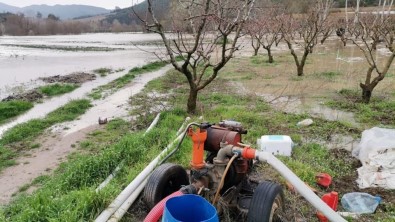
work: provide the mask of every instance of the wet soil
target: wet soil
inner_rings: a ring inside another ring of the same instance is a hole
[[[84,140],[87,134],[99,128],[99,125],[95,125],[80,130],[71,134],[64,136],[60,134],[49,134],[41,136],[37,141],[41,144],[40,148],[28,151],[24,153],[24,157],[22,157],[17,160],[18,164],[7,168],[0,174],[0,177],[2,182],[0,188],[0,204],[8,204],[14,194],[18,192],[19,188],[26,184],[30,183],[39,176],[49,174],[58,167],[60,163],[64,161],[69,154],[73,151],[73,147],[80,141]]]
[[[45,77],[39,78],[41,80],[47,83],[64,83],[77,84],[81,84],[85,82],[91,81],[96,79],[96,75],[94,74],[87,73],[81,72],[76,72],[78,73],[74,73],[67,75],[62,75],[64,76],[58,75],[57,75],[49,77]]]
[[[57,75],[49,77],[38,78],[46,83],[59,83],[78,84],[78,85],[86,82],[95,80],[97,75],[93,74],[81,72],[78,72],[63,76]],[[36,102],[44,98],[46,96],[37,90],[39,89],[33,89],[22,93],[16,94],[11,95],[1,100],[4,101],[8,101],[21,100],[31,102]]]
[[[36,89],[32,89],[34,90],[29,90],[29,91],[18,94],[14,94],[7,97],[1,100],[4,101],[8,101],[21,100],[31,102],[35,102],[44,98],[44,97],[45,96]]]

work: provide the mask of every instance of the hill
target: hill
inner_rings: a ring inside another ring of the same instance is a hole
[[[87,16],[91,16],[109,13],[110,10],[103,8],[93,6],[81,5],[56,5],[52,6],[46,5],[33,5],[20,8],[1,3],[0,4],[0,12],[22,13],[29,17],[35,17],[39,11],[43,17],[47,17],[49,14],[53,14],[63,20],[67,19],[71,19],[76,17]]]
[[[106,21],[111,24],[116,20],[122,24],[126,24],[128,25],[133,24],[137,24],[140,22],[136,15],[135,14],[132,9],[132,7],[122,9],[108,15],[105,20]],[[166,16],[170,11],[171,1],[172,0],[159,0],[155,1],[155,12],[159,20],[160,19],[166,18]],[[134,6],[134,10],[137,14],[142,16],[143,17],[144,17],[147,10],[147,1],[144,1]]]

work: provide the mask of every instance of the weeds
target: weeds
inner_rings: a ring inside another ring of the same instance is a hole
[[[31,142],[39,135],[43,133],[45,129],[57,123],[73,120],[85,112],[89,108],[91,107],[89,100],[74,100],[65,105],[50,113],[43,119],[34,119],[29,121],[25,123],[19,124],[4,133],[2,138],[0,141],[0,171],[4,168],[15,164],[14,158],[18,156],[17,150],[25,149],[30,148],[37,148],[40,146],[35,143],[31,144]]]
[[[104,77],[108,75],[106,74],[110,74],[114,72],[113,69],[109,68],[101,68],[93,70],[93,72],[98,74],[102,77]]]
[[[166,62],[158,61],[157,62],[153,62],[145,65],[141,67],[136,67],[132,69],[125,75],[107,84],[94,89],[88,96],[95,100],[103,97],[103,92],[106,91],[113,91],[120,88],[124,87],[127,84],[137,76],[141,74],[158,70],[163,67],[167,64]]]
[[[21,114],[25,112],[33,107],[33,103],[31,102],[19,100],[16,100],[12,101],[8,101],[0,102],[0,124],[1,124],[12,118]]]
[[[18,142],[30,140],[41,134],[44,130],[53,125],[57,123],[73,120],[85,112],[91,105],[89,100],[81,99],[83,100],[74,100],[50,113],[43,119],[34,119],[29,121],[25,123],[20,124],[12,128],[4,133],[1,142],[5,145]]]
[[[74,84],[64,84],[54,83],[56,84],[45,85],[47,86],[42,86],[38,88],[38,91],[45,95],[50,97],[60,95],[74,91],[75,89],[79,87],[78,85]]]
[[[391,126],[395,126],[395,101],[391,100],[383,99],[375,97],[372,98],[370,103],[368,105],[362,101],[358,92],[353,90],[343,89],[339,91],[340,98],[326,102],[326,104],[330,107],[347,111],[354,112],[359,122],[369,124],[367,125],[373,126],[379,124],[387,125]]]

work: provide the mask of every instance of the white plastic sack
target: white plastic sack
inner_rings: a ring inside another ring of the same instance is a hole
[[[353,155],[357,157],[361,161],[362,165],[358,170],[358,177],[357,181],[360,188],[376,187],[380,187],[388,189],[395,189],[395,129],[386,129],[374,127],[374,128],[364,131],[362,134],[361,142],[355,151],[353,151]]]

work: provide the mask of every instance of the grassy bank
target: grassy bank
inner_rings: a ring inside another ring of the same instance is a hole
[[[45,85],[47,86],[42,86],[38,88],[38,91],[45,95],[49,97],[60,95],[71,92],[78,88],[80,86],[76,84],[64,84],[54,83],[56,84]]]
[[[20,154],[20,150],[25,150],[30,148],[35,145],[31,143],[37,136],[42,134],[46,129],[58,123],[69,121],[76,119],[79,116],[86,112],[85,111],[91,107],[90,101],[83,99],[81,100],[74,100],[50,113],[46,117],[42,119],[34,119],[29,121],[25,123],[19,124],[4,133],[2,138],[0,141],[0,170],[14,163],[13,158]]]
[[[8,101],[0,102],[0,124],[2,124],[4,123],[11,118],[15,117],[25,112],[33,107],[33,103],[31,102],[24,101],[20,100],[17,100],[13,101]]]
[[[342,110],[352,112],[354,113],[358,121],[365,124],[369,126],[382,125],[392,126],[395,127],[395,100],[388,98],[372,97],[371,102],[367,104],[361,100],[360,92],[353,90],[343,89],[338,92],[338,95],[336,99],[327,102],[326,105],[333,108]]]
[[[88,96],[94,99],[99,99],[103,97],[105,91],[108,94],[110,94],[116,90],[123,87],[127,84],[137,76],[146,73],[158,70],[163,67],[167,64],[166,62],[158,61],[150,63],[149,63],[141,67],[137,67],[133,68],[125,75],[107,84],[94,89]]]

